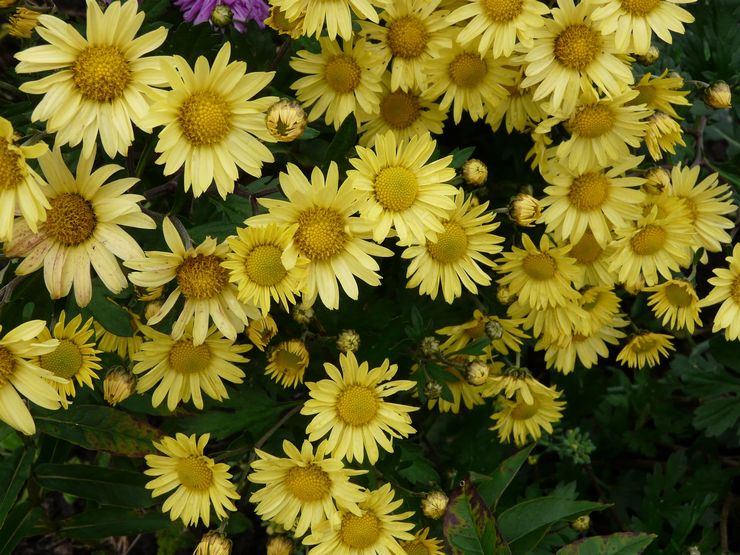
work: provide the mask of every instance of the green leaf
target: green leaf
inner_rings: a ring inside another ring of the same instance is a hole
[[[484,352],[484,348],[490,344],[491,340],[487,337],[483,337],[469,344],[464,348],[449,354],[449,356],[460,355],[469,355],[473,356],[482,355]]]
[[[11,511],[0,529],[0,554],[8,554],[13,553],[14,548],[22,539],[36,534],[36,525],[43,515],[42,509],[38,507],[32,507],[28,501],[18,505]]]
[[[159,431],[151,425],[136,419],[123,412],[110,407],[91,405],[76,405],[70,410],[51,411],[38,408],[34,409],[34,419],[39,430],[52,436],[93,451],[106,451],[132,457],[140,457],[153,452],[152,441],[158,439]]]
[[[738,396],[725,396],[705,401],[701,405],[695,409],[693,423],[696,428],[700,430],[704,430],[707,436],[711,437],[715,437],[720,435],[730,428],[734,428],[740,418],[740,404],[738,401]]]
[[[517,474],[531,452],[536,445],[532,444],[503,461],[497,468],[492,476],[488,476],[475,473],[471,473],[471,479],[475,484],[480,494],[488,505],[495,510],[501,496]]]
[[[357,132],[357,126],[354,115],[350,114],[343,122],[328,147],[321,165],[325,173],[328,168],[332,160],[338,163],[346,158],[348,151],[356,144]]]
[[[459,149],[457,148],[451,152],[453,157],[450,166],[453,168],[458,169],[470,158],[474,151],[476,147],[465,147],[467,148]]]
[[[92,292],[92,298],[86,309],[95,319],[99,323],[108,331],[116,335],[124,337],[131,337],[133,334],[133,329],[131,325],[131,315],[123,308],[109,298],[110,292],[101,284],[94,282]]]
[[[642,553],[647,546],[655,539],[656,535],[652,534],[628,532],[623,532],[605,536],[599,536],[584,538],[563,547],[557,551],[556,555],[636,555]]]
[[[141,473],[82,464],[40,464],[35,468],[34,475],[39,484],[45,488],[62,492],[82,498],[96,501],[104,505],[139,508],[148,507],[158,502],[152,499],[151,492],[144,487],[148,480],[146,476]]]
[[[551,497],[542,497],[525,501],[508,509],[499,515],[498,522],[501,533],[508,542],[512,542],[527,535],[542,527],[547,526],[559,521],[573,518],[594,511],[607,509],[608,505],[587,501],[576,501],[568,499],[562,499]]]
[[[113,536],[126,536],[153,532],[170,526],[170,519],[164,514],[160,512],[141,513],[120,508],[104,507],[89,510],[60,522],[59,535],[73,539],[86,540],[102,538]]]
[[[451,495],[443,521],[444,534],[453,555],[491,555],[510,552],[500,542],[497,536],[495,520],[483,499],[469,482],[465,481],[462,486]]]
[[[18,495],[29,477],[31,465],[36,451],[33,447],[25,448],[18,449],[11,457],[4,458],[0,463],[0,526],[1,528]]]

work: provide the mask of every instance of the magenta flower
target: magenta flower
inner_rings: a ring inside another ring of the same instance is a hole
[[[236,29],[241,32],[245,31],[245,23],[250,20],[254,20],[261,28],[265,27],[264,20],[269,16],[269,8],[264,0],[175,0],[175,4],[181,9],[185,20],[195,25],[209,21],[214,9],[220,5],[228,7],[233,12],[233,24]]]

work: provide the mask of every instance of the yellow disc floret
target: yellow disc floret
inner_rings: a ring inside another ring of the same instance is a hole
[[[63,193],[50,201],[51,209],[47,211],[46,228],[46,233],[57,242],[67,246],[77,246],[91,237],[96,226],[96,218],[95,213],[90,202],[77,193]]]
[[[109,102],[121,97],[131,78],[131,72],[128,62],[118,47],[110,45],[97,45],[88,47],[80,52],[72,68],[73,82],[79,90],[83,98],[100,102]]]

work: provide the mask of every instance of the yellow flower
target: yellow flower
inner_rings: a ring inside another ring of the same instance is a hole
[[[531,195],[524,193],[519,193],[509,201],[508,212],[509,216],[513,222],[522,227],[533,227],[534,225],[541,216],[542,207],[539,201]]]
[[[644,292],[652,292],[648,300],[648,304],[652,309],[656,317],[662,320],[663,325],[673,330],[686,329],[690,334],[694,334],[695,324],[701,325],[699,298],[693,286],[689,282],[682,279],[672,279],[652,287],[645,288]]]
[[[341,370],[329,362],[324,367],[330,379],[307,383],[310,398],[300,412],[305,415],[315,415],[306,430],[309,441],[315,441],[329,434],[327,451],[337,458],[363,462],[365,454],[372,465],[379,459],[378,443],[384,451],[393,452],[393,438],[404,438],[416,431],[411,425],[410,413],[419,408],[389,402],[385,399],[398,392],[414,388],[417,382],[406,380],[387,381],[394,377],[398,369],[396,364],[391,365],[387,359],[378,367],[370,370],[367,361],[359,364],[354,354],[350,352],[339,356]]]
[[[486,104],[487,112],[486,123],[490,125],[494,131],[498,130],[503,121],[508,134],[515,130],[522,133],[542,120],[547,116],[540,102],[535,102],[533,98],[534,87],[522,88],[521,84],[524,78],[524,71],[522,66],[516,70],[516,75],[513,84],[504,87],[506,92],[505,96],[495,104]]]
[[[308,259],[307,277],[301,292],[303,301],[311,306],[318,296],[327,308],[336,309],[339,304],[339,283],[346,294],[353,299],[358,298],[358,287],[355,277],[375,287],[380,284],[379,267],[373,256],[390,256],[393,252],[368,240],[372,234],[372,225],[367,220],[353,215],[358,209],[359,196],[346,181],[338,187],[338,166],[332,162],[325,177],[318,167],[312,171],[310,183],[297,166],[288,163],[287,173],[280,173],[280,184],[288,201],[262,198],[258,201],[270,211],[247,220],[248,225],[267,225],[273,223],[290,226],[299,225],[283,259],[290,266],[300,255]]]
[[[46,210],[52,208],[44,193],[45,183],[41,177],[28,165],[27,160],[37,158],[47,151],[47,144],[39,142],[29,146],[19,146],[15,144],[13,127],[8,120],[0,117],[0,242],[10,241],[13,237],[14,215],[19,211],[30,230],[36,232],[38,223],[46,219]]]
[[[152,106],[145,121],[152,127],[165,126],[159,133],[155,151],[160,154],[156,162],[164,165],[164,175],[171,175],[184,165],[184,184],[186,192],[192,187],[194,196],[199,197],[213,182],[222,198],[232,191],[240,168],[252,176],[260,177],[263,162],[274,162],[272,152],[258,140],[275,142],[265,123],[265,112],[279,98],[267,97],[250,100],[272,80],[274,72],[247,72],[246,63],[241,61],[229,62],[231,47],[227,41],[219,51],[212,65],[202,55],[197,59],[193,70],[184,58],[175,56],[162,62],[161,71],[171,90],[162,94]]]
[[[397,142],[395,135],[389,132],[378,137],[372,150],[359,146],[355,148],[359,157],[348,160],[355,169],[347,172],[347,182],[360,194],[362,201],[359,207],[360,215],[374,222],[373,240],[379,244],[391,234],[391,229],[395,230],[399,246],[425,242],[427,238],[436,239],[437,234],[444,231],[442,220],[456,206],[453,198],[457,193],[457,188],[447,183],[455,177],[455,170],[450,167],[452,156],[429,161],[437,145],[428,134]]]
[[[0,340],[0,420],[22,433],[26,435],[33,435],[36,429],[33,419],[26,404],[22,399],[21,394],[34,404],[51,410],[60,408],[60,400],[57,391],[48,381],[53,380],[60,380],[51,372],[40,367],[37,362],[39,357],[53,352],[59,345],[58,339],[51,339],[41,342],[37,338],[45,327],[45,322],[41,320],[31,320],[7,332]]]
[[[15,271],[17,275],[25,275],[44,267],[44,281],[52,298],[57,299],[66,296],[74,285],[75,300],[80,307],[86,306],[92,298],[91,266],[106,288],[114,293],[122,291],[128,283],[115,258],[126,259],[142,256],[143,252],[137,242],[121,229],[120,225],[151,230],[155,225],[150,217],[142,213],[137,202],[144,199],[142,195],[124,194],[139,180],[127,177],[105,183],[110,176],[123,168],[116,165],[106,165],[92,172],[95,154],[94,145],[91,158],[80,157],[74,177],[67,167],[58,148],[38,159],[49,186],[45,193],[51,208],[47,210],[45,222],[38,227],[38,232],[34,233],[23,218],[16,219],[13,239],[5,244],[5,254],[10,257],[23,256],[23,260]]]
[[[304,18],[302,14],[293,19],[288,18],[284,10],[274,5],[270,6],[270,16],[263,22],[269,27],[281,34],[285,34],[294,39],[298,38],[302,35],[303,29]]]
[[[330,40],[334,41],[338,36],[346,40],[351,39],[353,35],[352,22],[353,13],[360,21],[366,19],[378,23],[378,16],[375,6],[381,6],[385,3],[381,0],[338,0],[330,2],[323,0],[271,0],[271,5],[285,13],[286,20],[294,22],[302,19],[302,34],[319,37],[325,28]]]
[[[484,393],[485,397],[492,397],[503,393],[504,397],[511,398],[520,395],[524,402],[531,405],[535,402],[535,395],[550,392],[549,388],[531,376],[528,370],[514,367],[510,367],[501,374],[490,378]]]
[[[524,320],[523,325],[524,329],[533,331],[533,335],[545,344],[557,342],[562,337],[584,330],[588,324],[588,315],[580,305],[577,299],[567,301],[564,305],[554,306],[548,306],[538,309],[518,300],[509,305],[507,312],[510,317]]]
[[[188,402],[191,398],[196,408],[203,410],[203,393],[218,401],[230,398],[223,381],[241,385],[245,374],[235,363],[242,364],[249,361],[242,354],[250,350],[251,345],[239,345],[224,337],[215,328],[210,328],[204,342],[195,346],[191,333],[186,332],[177,340],[150,328],[145,333],[148,339],[133,358],[136,363],[131,371],[138,376],[137,391],[143,393],[157,386],[152,396],[152,407],[158,407],[166,397],[168,411],[174,411],[180,402]]]
[[[305,344],[301,340],[294,339],[282,342],[270,350],[268,354],[265,372],[271,379],[285,388],[290,387],[295,388],[299,383],[303,383],[303,377],[306,369],[309,363],[309,354]]]
[[[442,541],[436,538],[428,538],[429,528],[424,528],[414,533],[414,539],[400,544],[404,552],[408,555],[444,555]]]
[[[686,106],[691,105],[686,97],[690,91],[679,90],[684,84],[683,79],[679,76],[668,76],[668,70],[666,70],[659,76],[652,76],[649,72],[643,75],[638,83],[633,86],[633,90],[638,91],[639,95],[627,103],[627,105],[645,104],[649,110],[660,111],[674,118],[679,118],[673,106]]]
[[[276,323],[272,317],[268,313],[264,318],[250,319],[246,332],[252,344],[262,351],[264,351],[267,344],[277,333],[278,331]]]
[[[287,530],[294,530],[295,536],[300,537],[323,520],[332,518],[338,511],[337,507],[359,517],[363,514],[356,504],[364,499],[361,487],[350,482],[350,477],[363,474],[368,471],[345,468],[340,459],[327,456],[327,442],[323,441],[317,446],[315,454],[312,444],[304,440],[300,450],[288,440],[283,440],[282,447],[287,458],[276,457],[259,449],[254,450],[258,458],[251,465],[253,470],[248,477],[249,481],[263,486],[251,495],[250,502],[256,504],[255,512],[263,519],[278,523]]]
[[[152,490],[152,496],[156,497],[175,490],[165,501],[162,507],[163,512],[169,512],[171,520],[181,519],[186,526],[197,526],[200,520],[208,527],[210,523],[210,510],[212,505],[220,521],[227,517],[227,511],[237,511],[233,501],[240,498],[235,486],[230,480],[231,476],[228,465],[223,463],[217,463],[211,458],[203,454],[210,437],[208,433],[196,438],[195,434],[188,436],[178,433],[175,438],[165,436],[161,442],[154,442],[154,447],[165,455],[146,455],[145,459],[149,468],[143,472],[148,476],[156,476],[145,487]]]
[[[38,20],[41,13],[37,11],[28,9],[24,7],[18,7],[9,19],[8,28],[10,35],[19,38],[32,38],[34,28],[38,25]]]
[[[488,177],[488,168],[486,164],[479,159],[471,158],[464,163],[461,169],[461,175],[466,184],[477,187],[485,184]]]
[[[645,137],[645,144],[653,160],[662,160],[664,151],[675,155],[675,145],[687,146],[683,140],[681,127],[678,122],[666,114],[658,111],[653,114],[647,121],[647,127]]]
[[[527,334],[520,329],[523,322],[519,320],[504,319],[494,315],[484,314],[481,310],[475,309],[473,315],[473,319],[462,324],[438,328],[435,333],[449,337],[439,347],[446,352],[453,352],[461,350],[471,343],[488,335],[491,340],[490,347],[486,347],[485,351],[489,353],[491,348],[505,356],[509,354],[509,350],[516,352],[521,350],[522,340],[528,338]],[[501,327],[500,336],[496,338],[491,338],[487,331],[487,326],[492,323]]]
[[[402,258],[411,260],[406,273],[409,288],[419,287],[420,294],[428,294],[435,300],[441,286],[444,299],[449,303],[462,295],[462,284],[470,292],[477,294],[478,290],[477,285],[489,286],[492,280],[480,265],[494,267],[494,262],[487,255],[495,255],[501,251],[502,238],[491,233],[501,225],[494,221],[493,213],[487,212],[488,202],[473,207],[469,196],[466,200],[464,190],[459,189],[455,198],[455,207],[443,221],[444,231],[437,234],[436,241],[428,240],[422,245],[412,245],[403,251]]]
[[[210,531],[202,537],[193,554],[194,555],[231,555],[232,549],[232,541],[216,531]]]
[[[633,335],[617,356],[617,361],[632,368],[640,369],[646,366],[651,368],[657,365],[660,361],[661,356],[667,357],[670,351],[676,350],[674,349],[670,335],[646,331]]]
[[[722,303],[715,316],[712,330],[714,334],[724,328],[726,339],[732,341],[740,338],[740,244],[735,244],[732,255],[725,258],[729,268],[717,268],[713,269],[714,276],[707,281],[714,287],[707,296],[699,302],[699,306],[704,307]]]
[[[614,250],[614,243],[611,234],[605,247],[600,246],[590,229],[586,229],[581,239],[576,243],[563,242],[570,245],[569,255],[574,259],[577,273],[573,280],[574,287],[580,288],[586,285],[600,285],[611,286],[615,283],[617,273],[609,269],[609,261]]]
[[[294,545],[292,541],[285,536],[271,536],[268,540],[266,548],[266,555],[293,555],[294,551]]]
[[[275,103],[267,110],[266,117],[266,123],[268,130],[274,138],[281,142],[291,142],[299,138],[303,133],[307,125],[307,118],[305,112],[299,103],[284,99]]]
[[[727,109],[732,107],[732,91],[729,85],[724,81],[719,80],[713,83],[704,90],[703,97],[705,103],[709,106],[715,109]]]
[[[562,394],[553,388],[533,392],[533,403],[527,403],[524,399],[521,392],[517,391],[514,399],[500,398],[501,410],[490,417],[497,422],[490,429],[498,432],[499,441],[509,442],[512,435],[516,445],[520,446],[525,444],[529,435],[535,441],[541,437],[543,429],[549,433],[553,432],[552,424],[558,422],[561,418],[566,402],[555,400]]]
[[[438,520],[442,518],[446,512],[449,501],[448,496],[443,491],[437,490],[429,493],[421,500],[421,508],[424,515],[429,518],[434,520]]]
[[[427,409],[431,410],[436,406],[438,411],[442,413],[451,412],[458,415],[462,406],[469,410],[484,403],[484,395],[487,385],[473,385],[468,382],[461,369],[471,361],[484,359],[488,357],[471,357],[464,355],[450,355],[451,350],[442,351],[443,356],[450,361],[450,365],[442,366],[445,373],[444,386],[449,392],[452,400],[447,400],[441,396],[435,397],[427,396]],[[420,371],[416,366],[411,370]]]
[[[36,32],[50,44],[28,48],[14,55],[20,62],[16,67],[17,73],[55,72],[39,80],[24,83],[19,87],[24,92],[44,95],[32,113],[32,121],[45,121],[48,133],[56,133],[55,146],[83,144],[83,157],[91,158],[98,135],[106,153],[111,159],[118,153],[126,155],[134,137],[132,123],[145,130],[149,130],[143,119],[149,110],[149,101],[156,92],[153,87],[163,85],[158,58],[144,56],[162,45],[168,35],[164,26],[135,38],[144,21],[145,13],[137,11],[139,2],[131,0],[124,3],[112,2],[103,13],[95,0],[87,0],[86,38],[82,37],[73,26],[51,15],[40,15]]]
[[[132,336],[118,336],[109,331],[96,321],[93,325],[96,333],[97,347],[104,352],[116,353],[123,360],[132,359],[133,355],[139,350],[143,341],[141,331],[145,327],[137,314],[130,313],[131,317],[130,324],[132,331]]]
[[[121,366],[114,366],[107,373],[103,381],[103,396],[106,402],[111,406],[115,406],[133,395],[136,389],[136,380],[133,374]]]

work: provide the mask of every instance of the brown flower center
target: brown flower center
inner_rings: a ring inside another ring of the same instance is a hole
[[[59,243],[66,246],[77,246],[91,237],[96,227],[96,216],[91,203],[80,195],[76,193],[63,193],[50,200],[51,208],[47,211],[45,224],[46,234]]]
[[[429,34],[424,24],[418,17],[411,15],[406,15],[395,20],[390,24],[388,32],[388,44],[394,56],[406,59],[413,59],[419,57],[425,51],[429,38]]]
[[[420,117],[420,104],[417,96],[409,92],[398,90],[387,94],[380,102],[380,112],[381,116],[388,126],[394,129],[400,130],[405,129],[412,125]]]
[[[354,57],[344,54],[340,54],[330,59],[325,68],[325,79],[328,85],[337,93],[344,94],[352,92],[359,86],[361,79],[361,69]]]
[[[221,266],[222,259],[214,255],[205,255],[201,254],[184,260],[177,270],[176,276],[179,287],[186,298],[199,299],[209,299],[218,295],[228,284],[228,271]]]
[[[464,52],[457,55],[450,63],[448,67],[448,73],[452,82],[459,87],[466,89],[475,88],[485,77],[488,71],[487,64],[478,54]]]
[[[20,151],[15,148],[10,149],[13,144],[0,136],[0,191],[16,189],[24,180],[24,161]]]

